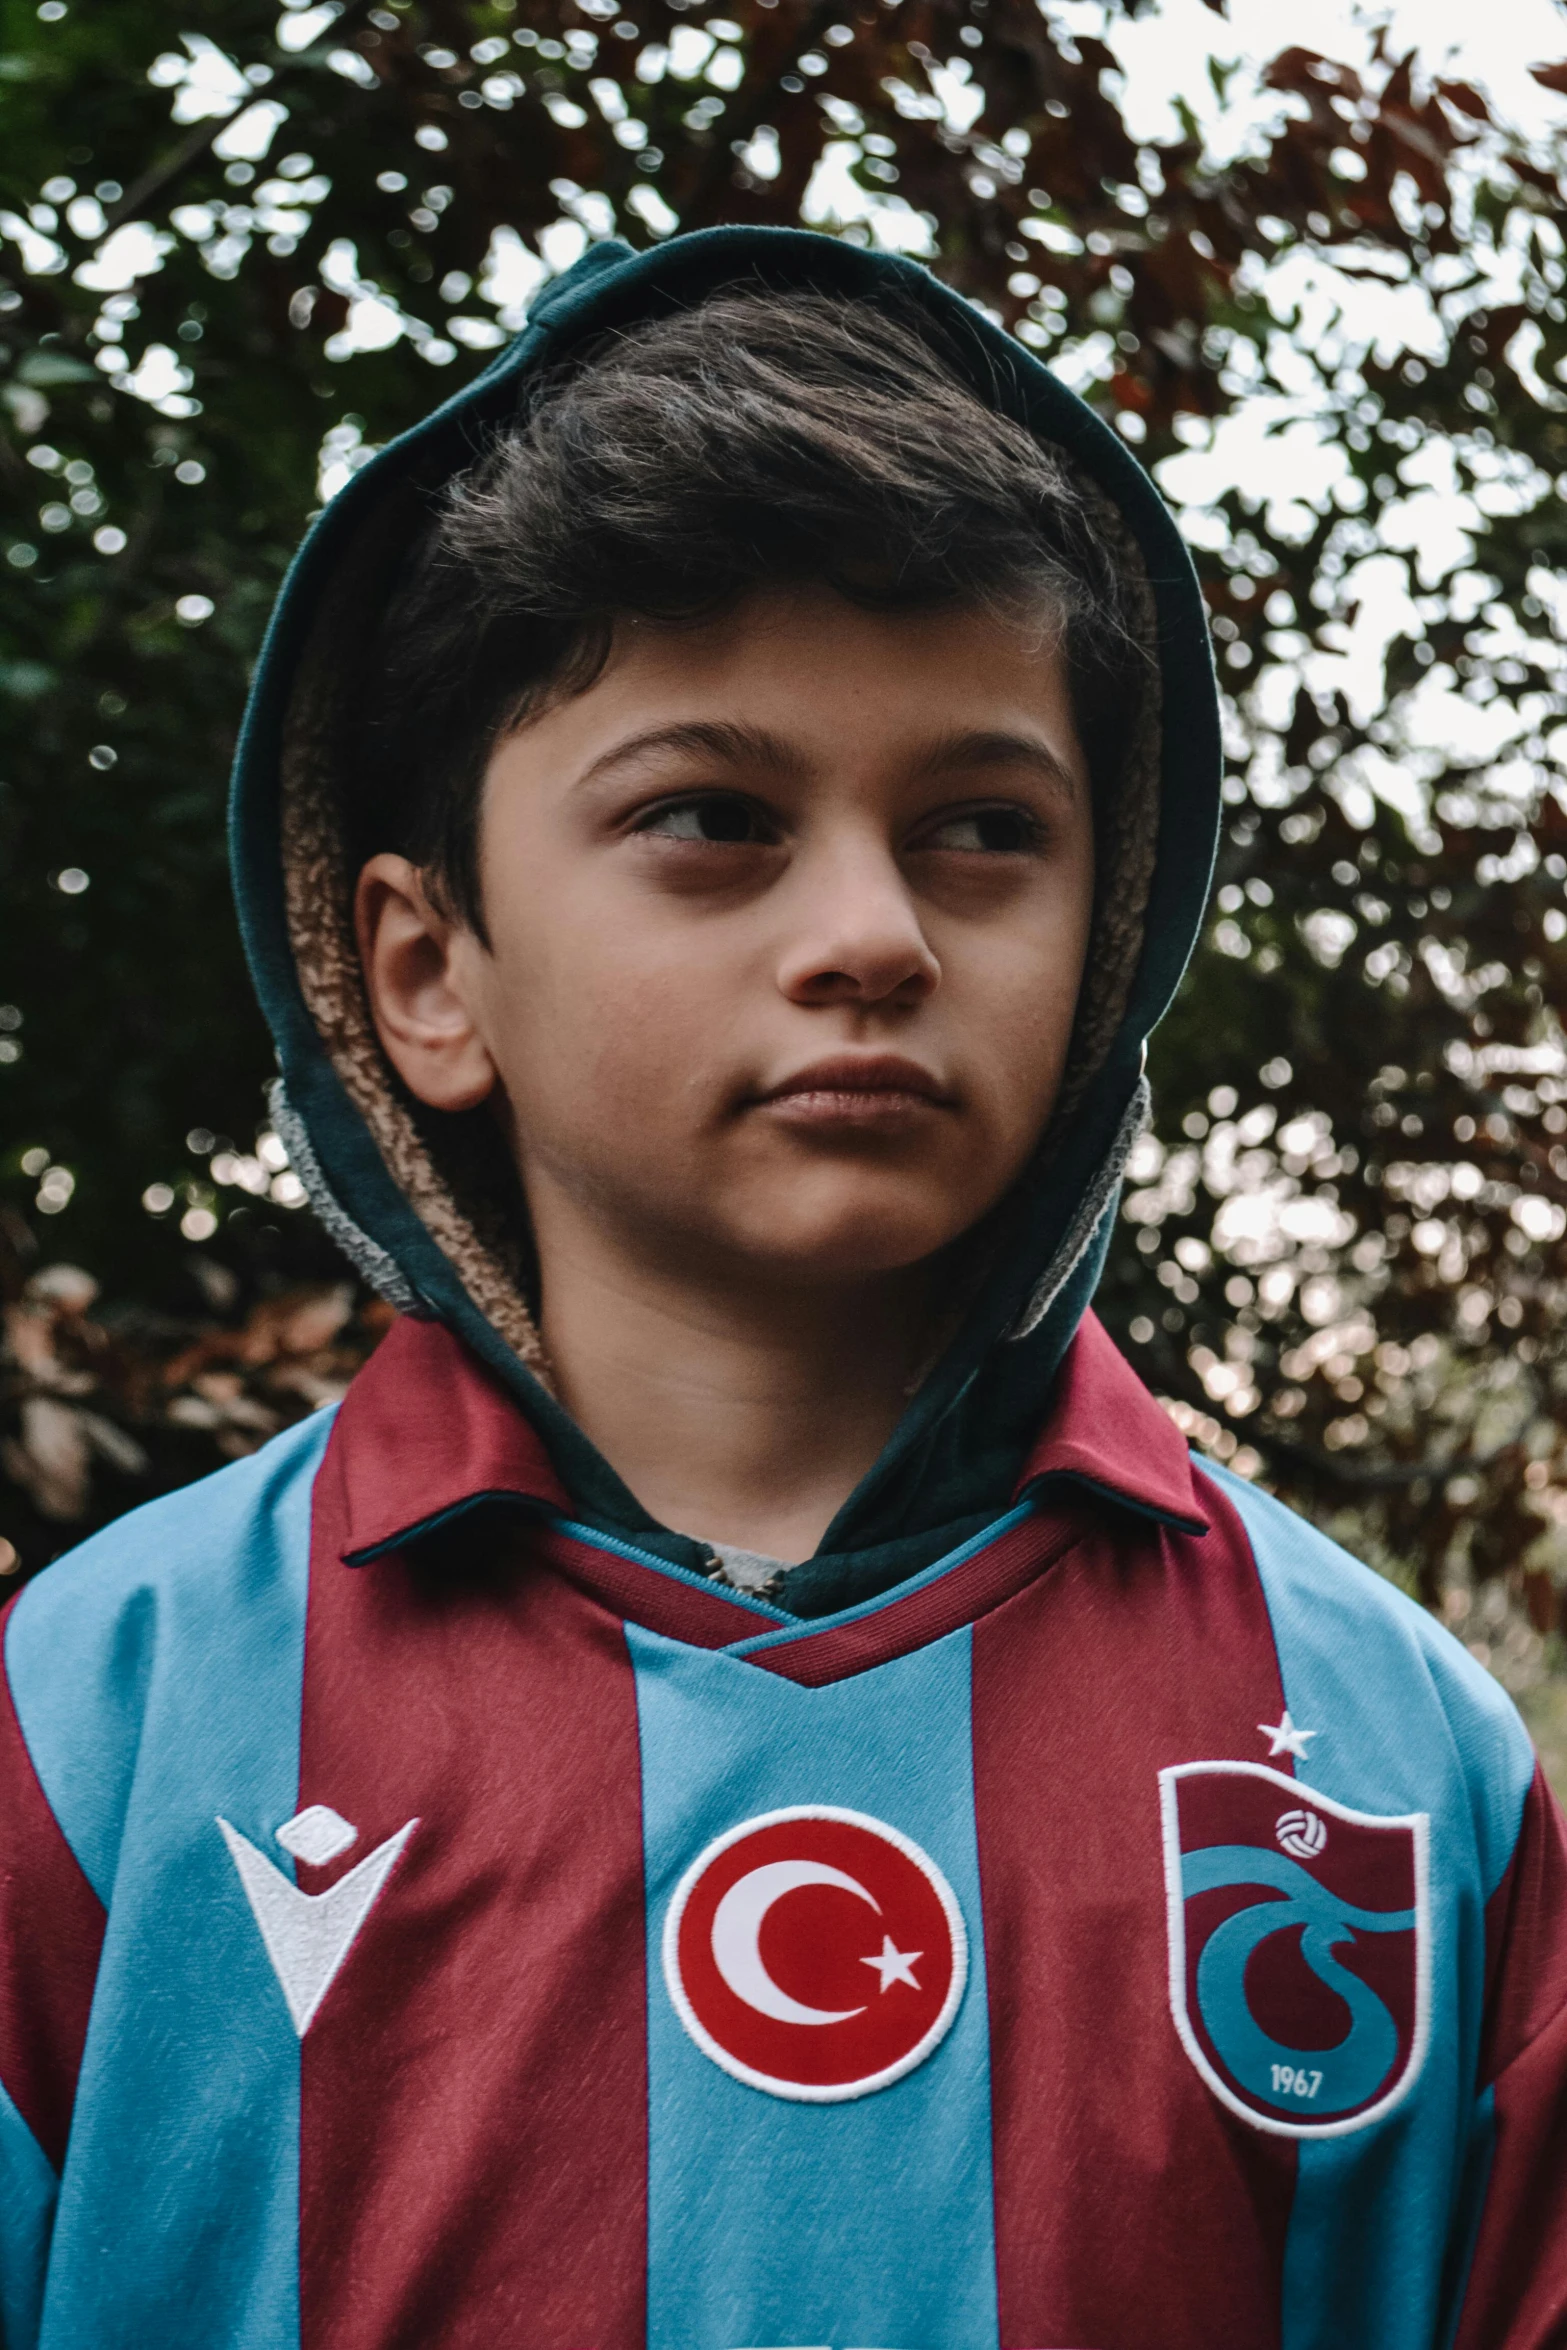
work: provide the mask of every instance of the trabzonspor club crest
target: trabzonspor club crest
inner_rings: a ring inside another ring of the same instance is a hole
[[[1181,2041],[1206,2083],[1229,2108],[1262,2130],[1295,2137],[1327,2137],[1363,2128],[1384,2116],[1412,2086],[1423,2060],[1429,2024],[1430,1970],[1427,1814],[1383,1817],[1353,1810],[1260,1763],[1193,1762],[1161,1772],[1172,2010]]]
[[[889,1824],[847,1809],[819,1805],[774,1811],[743,1821],[700,1852],[679,1882],[666,1918],[662,1956],[670,1997],[690,2037],[713,2062],[747,2085],[788,2099],[822,2104],[855,2098],[892,2084],[926,2059],[945,2036],[961,2002],[967,1970],[967,1940],[961,1912],[947,1880],[925,1852]]]

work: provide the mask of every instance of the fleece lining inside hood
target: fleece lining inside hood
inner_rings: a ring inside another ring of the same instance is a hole
[[[1071,471],[1118,556],[1135,632],[1148,656],[1121,772],[1100,797],[1096,917],[1067,1086],[1044,1147],[999,1211],[980,1289],[877,1465],[827,1533],[825,1557],[922,1550],[1006,1493],[1100,1268],[1124,1160],[1145,1113],[1144,1041],[1183,968],[1205,904],[1218,809],[1217,718],[1205,619],[1185,549],[1160,499],[1116,436],[1017,345],[919,267],[805,232],[720,230],[675,240],[645,255],[601,244],[544,293],[524,333],[479,379],[363,469],[318,520],[286,581],[260,661],[236,763],[232,855],[247,949],[280,1056],[272,1114],[325,1226],[374,1286],[401,1309],[446,1320],[518,1394],[587,1518],[645,1541],[662,1535],[549,1393],[548,1364],[530,1308],[530,1248],[521,1191],[495,1125],[482,1110],[456,1116],[419,1105],[392,1071],[373,1030],[355,946],[343,786],[343,730],[404,552],[428,521],[433,497],[517,411],[525,381],[584,341],[733,286],[826,292],[922,309],[962,354],[976,393],[1047,441]]]

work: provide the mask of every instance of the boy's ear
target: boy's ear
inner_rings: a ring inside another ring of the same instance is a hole
[[[497,1069],[473,1015],[478,994],[471,966],[483,950],[469,930],[440,909],[429,894],[419,868],[402,856],[382,852],[369,860],[359,875],[355,893],[355,920],[360,958],[372,1014],[384,1051],[415,1097],[430,1106],[455,1112],[472,1108],[487,1099],[497,1083]]]

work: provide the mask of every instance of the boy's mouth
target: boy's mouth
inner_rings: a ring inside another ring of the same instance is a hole
[[[754,1098],[754,1106],[767,1108],[793,1125],[863,1129],[895,1127],[956,1106],[956,1096],[927,1069],[900,1056],[844,1054],[825,1059],[800,1070]]]

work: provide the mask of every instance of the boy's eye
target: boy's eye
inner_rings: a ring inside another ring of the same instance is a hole
[[[999,806],[962,811],[951,815],[923,834],[917,844],[919,848],[962,852],[1025,853],[1039,846],[1040,825],[1024,808]]]
[[[669,802],[648,811],[636,822],[636,832],[675,841],[714,844],[770,842],[777,837],[762,810],[739,794],[713,792],[686,800]]]

